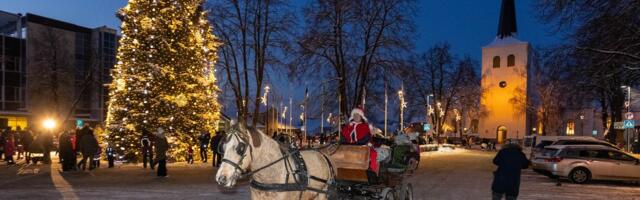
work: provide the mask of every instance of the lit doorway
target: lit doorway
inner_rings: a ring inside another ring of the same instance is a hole
[[[507,128],[504,126],[498,126],[497,131],[497,137],[496,135],[497,143],[499,144],[503,144],[506,139],[507,135]]]

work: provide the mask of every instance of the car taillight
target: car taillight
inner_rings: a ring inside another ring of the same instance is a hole
[[[550,158],[545,158],[544,160],[547,162],[558,162],[562,161],[562,158],[560,157],[554,157]]]

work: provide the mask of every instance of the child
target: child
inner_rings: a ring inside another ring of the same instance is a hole
[[[94,167],[95,168],[99,168],[100,164],[101,152],[102,154],[101,148],[102,147],[98,146],[97,150],[93,157],[92,164]]]
[[[193,148],[190,146],[189,145],[187,152],[187,163],[189,164],[193,164],[194,159],[193,158]]]
[[[109,144],[106,150],[106,153],[108,161],[108,168],[113,168],[114,166],[114,155],[115,157],[114,153],[115,153],[113,148],[111,144]]]

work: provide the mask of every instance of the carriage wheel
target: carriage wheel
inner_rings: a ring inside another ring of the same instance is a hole
[[[408,184],[403,185],[401,192],[403,192],[400,194],[404,195],[400,198],[403,200],[413,200],[413,191],[411,183],[406,183]]]
[[[386,188],[382,191],[380,196],[381,196],[383,200],[395,200],[395,196],[394,192],[392,188]]]

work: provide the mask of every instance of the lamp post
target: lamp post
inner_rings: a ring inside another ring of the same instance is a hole
[[[620,87],[623,89],[627,89],[627,102],[626,100],[625,105],[627,108],[627,112],[631,112],[631,87],[629,86],[624,85]],[[628,152],[631,148],[630,147],[631,138],[630,136],[632,135],[631,130],[633,129],[627,128],[625,129],[626,135],[625,139],[626,141],[626,149]]]
[[[325,94],[325,83],[336,80],[342,80],[342,78],[340,77],[334,77],[336,78],[326,79],[321,82],[322,90],[321,109],[321,130],[320,129],[321,135],[324,135],[324,118]],[[340,125],[338,123],[338,130]],[[340,104],[339,100],[338,103],[339,104]]]
[[[404,111],[405,106],[406,108],[406,103],[404,99],[404,95],[403,88],[402,89],[398,91],[398,95],[400,102],[400,130],[403,131],[404,129],[404,115],[403,117]]]
[[[584,120],[585,116],[582,114],[581,113],[579,117],[580,119],[581,124],[581,128],[580,135],[583,136],[584,136]]]
[[[427,124],[429,124],[430,118],[429,120],[430,116],[431,108],[430,101],[430,97],[431,97],[435,96],[433,94],[430,94],[428,95],[427,96],[426,114],[426,118],[425,116]]]
[[[269,85],[266,85],[264,88],[264,93],[261,99],[261,102],[265,105],[266,109],[266,114],[265,112],[266,120],[265,119],[266,126],[266,134],[268,135],[270,134],[269,125],[269,114],[268,97],[270,88]]]

